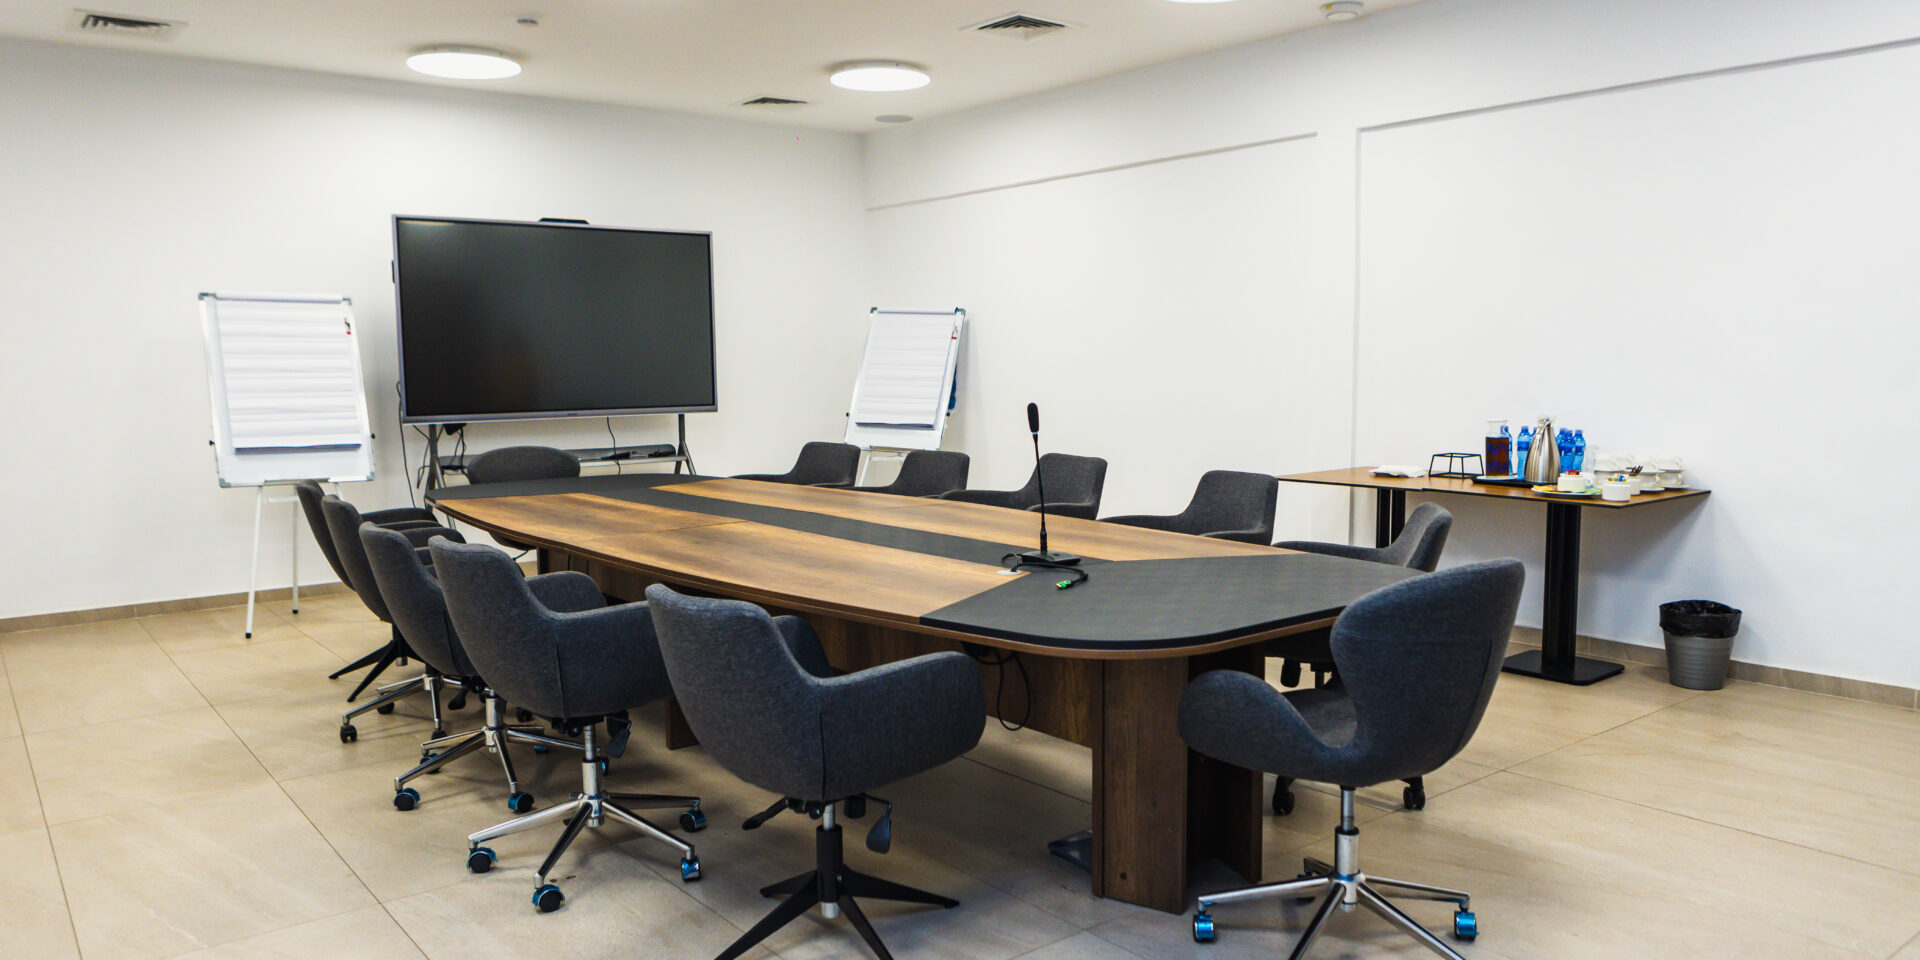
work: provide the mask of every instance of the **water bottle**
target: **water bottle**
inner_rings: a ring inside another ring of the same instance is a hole
[[[1529,452],[1533,442],[1533,431],[1531,426],[1523,425],[1516,440],[1513,455],[1513,471],[1512,476],[1519,477],[1524,475]]]
[[[1572,450],[1572,464],[1567,469],[1573,471],[1582,471],[1584,467],[1584,461],[1587,445],[1583,429],[1576,429],[1571,442]]]

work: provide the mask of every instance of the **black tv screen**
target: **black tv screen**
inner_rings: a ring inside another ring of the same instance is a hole
[[[637,230],[570,224],[398,216],[393,220],[403,421],[436,422],[712,411],[716,410],[710,236],[704,233]]]

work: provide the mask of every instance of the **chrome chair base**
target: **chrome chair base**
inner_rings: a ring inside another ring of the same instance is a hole
[[[418,792],[406,786],[412,779],[436,771],[449,762],[483,747],[495,755],[504,772],[509,790],[508,807],[516,812],[531,810],[532,797],[521,789],[512,759],[507,749],[509,743],[524,743],[533,745],[537,752],[556,747],[577,750],[585,749],[582,744],[539,734],[540,724],[506,723],[504,701],[489,690],[484,696],[485,720],[481,728],[459,734],[441,735],[423,742],[421,761],[414,767],[394,779],[395,806],[402,810],[411,809],[420,799]]]
[[[565,828],[538,870],[533,902],[543,913],[557,909],[565,898],[548,878],[558,860],[585,828],[599,828],[608,817],[681,852],[681,876],[684,883],[700,879],[700,864],[695,848],[633,811],[632,807],[685,807],[679,822],[688,833],[705,829],[706,819],[697,796],[608,793],[602,788],[603,760],[598,754],[593,725],[584,730],[581,744],[583,790],[570,801],[522,816],[469,835],[468,868],[475,872],[487,872],[496,858],[492,850],[482,845],[485,841],[563,820]]]
[[[1359,869],[1358,844],[1359,832],[1354,823],[1354,789],[1341,787],[1342,822],[1335,835],[1335,864],[1306,857],[1303,875],[1295,880],[1263,884],[1210,894],[1199,898],[1193,921],[1193,936],[1202,944],[1215,940],[1215,927],[1210,908],[1218,904],[1270,898],[1299,899],[1321,898],[1320,905],[1289,955],[1289,960],[1302,960],[1334,911],[1364,906],[1434,952],[1451,960],[1466,960],[1459,953],[1388,900],[1376,887],[1387,888],[1409,898],[1456,903],[1453,937],[1466,942],[1477,938],[1477,919],[1471,910],[1470,895],[1464,891],[1367,875]]]
[[[378,697],[345,712],[342,716],[340,731],[341,742],[350,743],[357,740],[357,731],[352,721],[357,717],[371,711],[386,714],[393,712],[395,702],[404,697],[423,692],[428,693],[434,727],[433,737],[446,736],[439,693],[441,688],[447,686],[464,689],[464,685],[458,680],[432,673],[424,673],[419,676],[377,687]]]

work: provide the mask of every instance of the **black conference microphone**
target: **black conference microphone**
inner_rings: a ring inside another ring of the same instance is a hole
[[[1078,564],[1082,558],[1069,554],[1049,552],[1046,518],[1046,497],[1043,472],[1040,467],[1039,426],[1039,414],[1037,403],[1030,402],[1027,406],[1027,418],[1033,441],[1036,459],[1036,476],[1040,500],[1039,509],[1040,519],[1038,551],[1026,552],[1019,555],[1019,560],[1023,562],[1063,565]]]

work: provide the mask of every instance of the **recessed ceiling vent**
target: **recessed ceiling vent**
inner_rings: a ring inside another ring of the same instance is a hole
[[[1068,28],[1069,24],[1017,13],[969,27],[964,29],[983,35],[1010,37],[1028,42]]]
[[[149,40],[170,40],[185,24],[181,22],[150,19],[82,10],[75,10],[69,24],[70,29],[83,33]]]
[[[742,102],[740,106],[780,110],[796,110],[808,105],[808,101],[771,96],[759,96]]]

